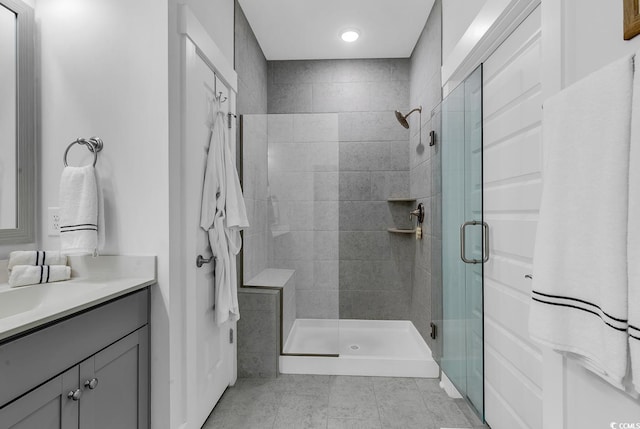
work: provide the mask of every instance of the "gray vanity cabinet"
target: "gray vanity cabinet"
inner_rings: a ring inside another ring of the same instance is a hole
[[[77,389],[79,373],[79,368],[77,366],[59,375],[0,410],[0,427],[4,428],[19,429],[78,429],[78,417],[79,403],[67,398],[68,393]]]
[[[88,310],[14,340],[0,344],[0,429],[149,429],[149,359],[148,290],[146,289]]]
[[[139,411],[148,409],[148,364],[147,359],[148,329],[145,327],[131,334],[80,364],[80,382],[83,392],[80,401],[80,429],[148,428],[148,413]]]

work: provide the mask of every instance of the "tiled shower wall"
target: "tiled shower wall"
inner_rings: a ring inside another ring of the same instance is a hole
[[[337,319],[338,315],[338,120],[337,114],[273,114],[268,116],[269,226],[271,230],[269,267],[295,270],[296,317],[303,318]]]
[[[410,63],[408,59],[268,61],[268,114],[272,114],[337,113],[339,172],[333,174],[338,180],[339,232],[338,236],[339,252],[338,277],[339,281],[339,317],[366,319],[405,319],[409,318],[415,243],[411,235],[395,235],[386,230],[391,226],[408,227],[408,206],[386,202],[389,197],[409,197],[410,167],[409,132],[400,126],[393,115],[396,109],[406,112],[409,108]],[[306,298],[301,294],[298,309],[315,307],[322,285],[306,283],[297,276],[296,283],[298,288],[307,288]],[[293,115],[302,117],[317,115]]]
[[[437,194],[439,186],[432,176],[437,179],[439,172],[438,159],[436,153],[438,146],[429,147],[429,131],[439,126],[439,117],[430,118],[432,109],[438,105],[442,99],[441,82],[441,15],[442,7],[441,0],[436,0],[427,22],[410,59],[410,98],[412,106],[422,105],[422,128],[419,124],[420,116],[414,114],[410,119],[410,195],[425,205],[426,212],[424,228],[424,238],[417,242],[413,272],[413,284],[409,317],[418,330],[433,349],[429,335],[431,318],[439,319],[438,314],[432,314],[432,303],[441,301],[438,291],[442,289],[434,286],[440,281],[440,245],[438,215],[440,209]]]
[[[267,221],[268,212],[267,163],[267,115],[243,115],[243,168],[245,172],[243,176],[243,193],[250,227],[243,232],[243,267],[244,283],[248,282],[268,267],[268,254],[270,233]]]

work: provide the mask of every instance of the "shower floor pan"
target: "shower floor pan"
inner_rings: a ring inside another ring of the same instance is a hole
[[[438,378],[439,374],[439,367],[433,359],[429,348],[411,321],[341,320],[297,319],[294,323],[284,347],[284,355],[279,358],[280,372],[287,374],[348,375],[371,376]],[[335,356],[301,356],[300,355],[317,355],[322,354]]]

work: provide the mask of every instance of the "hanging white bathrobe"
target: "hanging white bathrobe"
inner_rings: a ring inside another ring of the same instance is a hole
[[[211,129],[207,162],[204,179],[200,227],[207,231],[212,252],[216,259],[215,281],[216,291],[216,321],[219,325],[229,321],[239,320],[239,312],[237,296],[236,258],[241,248],[240,230],[249,226],[243,197],[235,164],[234,152],[227,138],[224,120],[226,113],[222,111],[220,99],[211,100],[209,125]]]

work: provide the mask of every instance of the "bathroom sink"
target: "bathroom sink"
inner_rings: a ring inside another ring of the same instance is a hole
[[[32,311],[41,307],[59,303],[69,298],[71,294],[85,293],[96,289],[96,285],[88,286],[84,284],[69,282],[63,282],[59,283],[40,284],[15,288],[3,288],[0,292],[0,320],[23,313]]]
[[[46,288],[42,285],[35,285],[13,289],[8,289],[0,292],[0,319],[12,316],[21,313],[32,310],[41,304],[47,293]]]

